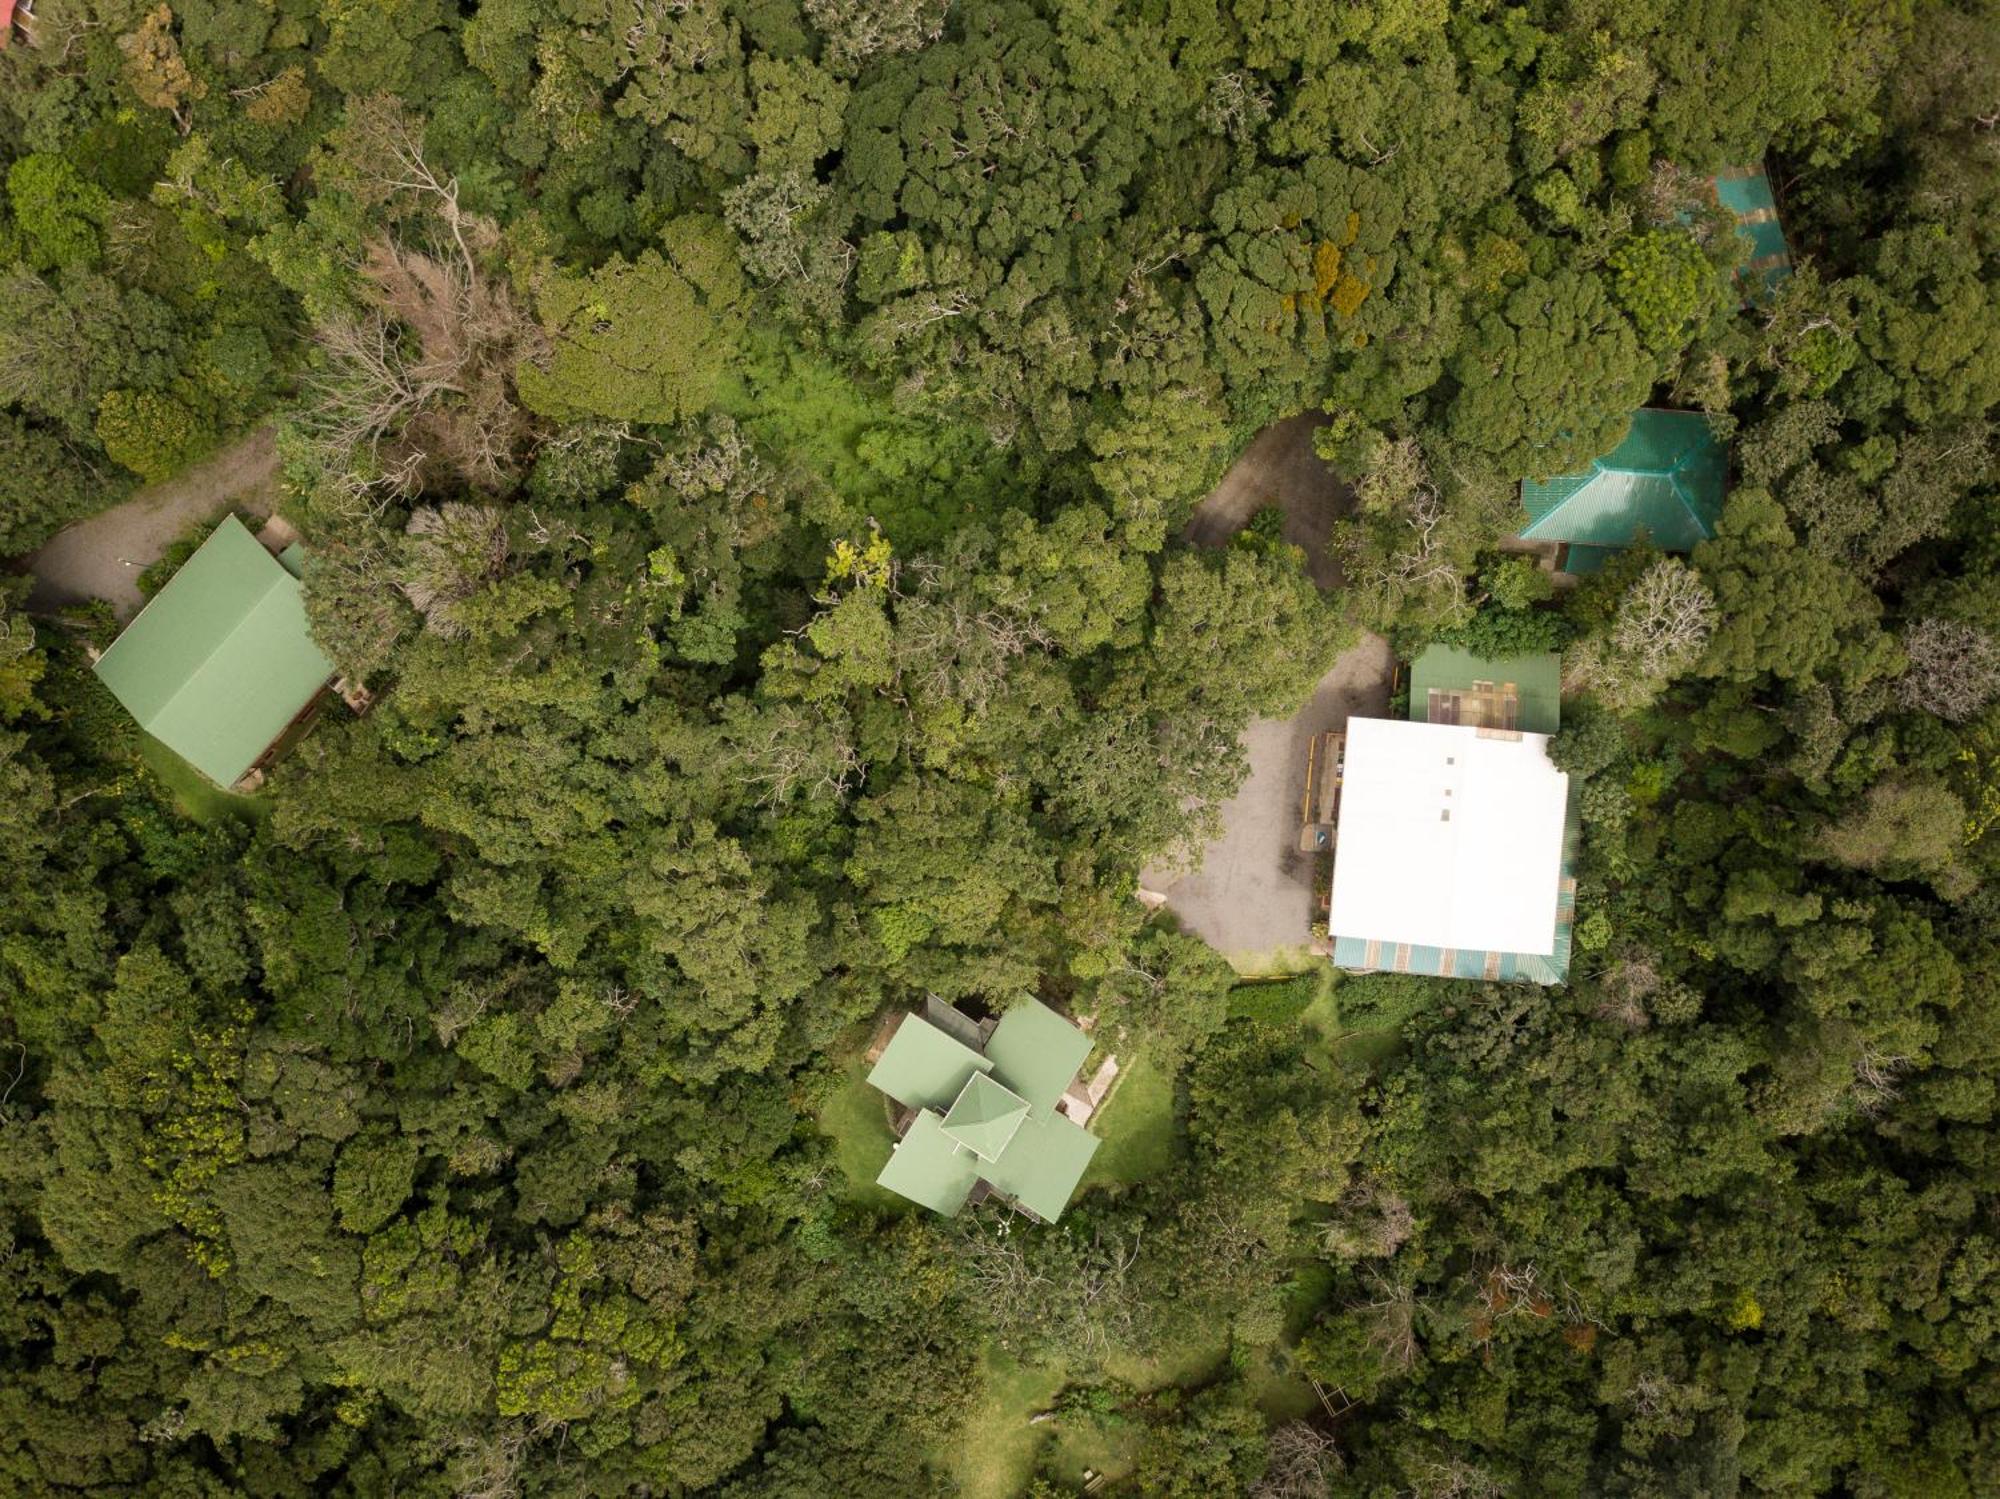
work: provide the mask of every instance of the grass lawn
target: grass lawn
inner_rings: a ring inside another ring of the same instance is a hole
[[[1180,1126],[1176,1117],[1174,1080],[1157,1069],[1143,1052],[1133,1057],[1089,1127],[1102,1141],[1081,1182],[1082,1190],[1095,1185],[1122,1185],[1136,1182],[1168,1169],[1181,1149]]]
[[[847,1181],[847,1195],[853,1200],[880,1208],[909,1207],[904,1200],[874,1184],[894,1145],[882,1094],[866,1083],[865,1028],[846,1054],[842,1086],[828,1097],[817,1115],[818,1128],[835,1141],[835,1157]]]
[[[1339,983],[1337,972],[1329,967],[1330,980],[1303,1013],[1302,1022],[1318,1036],[1321,1045],[1329,1056],[1335,1054],[1372,1066],[1396,1054],[1403,1046],[1400,1027],[1347,1029],[1343,1026],[1339,1011]]]
[[[139,759],[165,788],[173,801],[186,816],[198,822],[208,823],[231,817],[268,817],[271,809],[269,803],[259,798],[239,796],[220,790],[162,742],[142,732],[139,737]]]
[[[1053,1435],[1052,1424],[1031,1426],[1031,1417],[1045,1409],[1066,1382],[1060,1371],[1023,1366],[1004,1353],[989,1349],[982,1367],[982,1392],[954,1446],[953,1465],[965,1499],[1012,1499],[1024,1489],[1032,1476],[1041,1444]]]
[[[1137,1419],[1119,1426],[1101,1426],[1080,1418],[1073,1418],[1056,1433],[1050,1468],[1059,1480],[1080,1490],[1092,1475],[1101,1475],[1114,1482],[1127,1476],[1135,1465],[1142,1432]]]

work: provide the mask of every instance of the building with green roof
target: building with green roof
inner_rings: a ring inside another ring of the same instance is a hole
[[[1643,533],[1664,550],[1685,552],[1714,535],[1726,494],[1727,458],[1703,415],[1690,412],[1646,408],[1636,412],[1624,440],[1583,472],[1522,482],[1525,523],[1518,534],[1524,539],[1568,544],[1563,567],[1573,573],[1594,571],[1610,553],[1628,546]]]
[[[1771,183],[1762,165],[1727,168],[1711,179],[1717,202],[1736,219],[1739,234],[1749,243],[1749,260],[1735,272],[1738,287],[1747,300],[1757,300],[1769,294],[1794,271]]]
[[[1409,717],[1414,722],[1471,724],[1480,727],[1553,735],[1560,728],[1560,657],[1554,652],[1487,658],[1459,648],[1435,644],[1426,648],[1410,665]]]
[[[1061,1104],[1092,1044],[1082,1031],[1038,1001],[1024,998],[1006,1012],[979,1049],[917,1013],[904,1016],[868,1075],[868,1082],[910,1112],[901,1137],[877,1180],[881,1186],[934,1211],[955,1215],[978,1190],[996,1193],[1040,1221],[1054,1221],[1063,1213],[1100,1141],[1064,1114]]]
[[[220,787],[232,787],[259,762],[332,680],[336,669],[311,638],[298,580],[232,516],[226,518],[95,663],[96,675],[142,727]]]

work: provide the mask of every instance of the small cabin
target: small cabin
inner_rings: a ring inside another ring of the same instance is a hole
[[[217,786],[228,789],[250,780],[294,727],[308,717],[337,673],[311,636],[298,579],[232,515],[226,518],[96,661],[95,674],[140,725]]]

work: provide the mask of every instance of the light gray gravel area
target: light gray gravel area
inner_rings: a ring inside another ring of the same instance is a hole
[[[128,501],[63,530],[29,558],[26,566],[35,578],[28,607],[44,614],[69,604],[100,598],[111,603],[120,621],[129,620],[144,603],[136,585],[139,574],[191,525],[239,507],[260,516],[268,515],[276,499],[275,429],[263,426],[168,481],[139,490]]]
[[[1223,835],[1200,851],[1199,865],[1187,874],[1163,867],[1141,871],[1141,889],[1158,895],[1179,921],[1245,972],[1266,971],[1286,950],[1301,951],[1314,939],[1313,856],[1297,849],[1309,746],[1314,735],[1342,727],[1351,715],[1380,716],[1387,712],[1394,658],[1386,640],[1366,634],[1323,677],[1297,713],[1283,720],[1254,720],[1243,737],[1250,774],[1221,810]],[[1198,546],[1223,547],[1260,507],[1274,502],[1284,508],[1284,536],[1305,549],[1311,575],[1322,588],[1338,587],[1341,574],[1326,545],[1335,521],[1351,502],[1351,490],[1312,452],[1312,433],[1325,419],[1309,412],[1265,428],[1197,509],[1182,535]]]

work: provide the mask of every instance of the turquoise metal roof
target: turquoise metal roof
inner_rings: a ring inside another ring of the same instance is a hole
[[[1730,167],[1711,180],[1719,204],[1736,217],[1739,233],[1750,242],[1750,259],[1737,273],[1739,286],[1753,293],[1767,292],[1792,273],[1793,266],[1779,217],[1775,196],[1763,166]]]
[[[1726,490],[1726,456],[1701,414],[1648,408],[1635,413],[1625,438],[1609,453],[1595,460],[1587,472],[1523,481],[1522,498],[1527,522],[1518,534],[1527,539],[1561,541],[1611,549],[1631,544],[1642,530],[1665,550],[1686,551],[1714,534]]]

